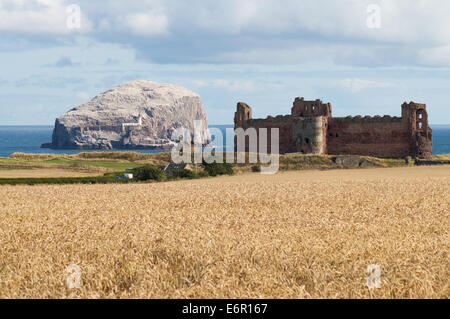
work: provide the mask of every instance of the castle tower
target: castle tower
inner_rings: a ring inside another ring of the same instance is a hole
[[[241,102],[240,101],[237,105],[237,110],[235,113],[234,123],[235,125],[235,129],[240,127],[245,129],[247,126],[246,124],[247,120],[252,119],[252,110],[250,106],[245,103]]]
[[[297,117],[316,117],[318,116],[331,117],[332,109],[330,103],[325,104],[319,99],[312,101],[305,101],[303,97],[297,97],[294,102],[291,111],[292,116]]]
[[[432,131],[428,124],[428,114],[426,108],[426,104],[420,104],[412,102],[408,103],[404,102],[402,106],[402,118],[403,124],[407,127],[410,137],[410,145],[411,155],[416,158],[425,159],[430,159],[432,156]]]
[[[324,103],[319,99],[312,101],[305,101],[303,97],[297,97],[294,101],[291,111],[291,115],[293,119],[291,130],[291,144],[290,149],[296,152],[308,154],[324,154],[326,151],[327,139],[326,141],[328,121],[331,116],[332,111],[330,103]]]

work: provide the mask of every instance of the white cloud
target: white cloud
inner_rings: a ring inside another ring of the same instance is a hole
[[[331,37],[348,40],[353,39],[371,41],[412,43],[420,41],[432,42],[437,44],[450,43],[450,21],[447,16],[450,11],[450,2],[446,0],[416,0],[413,5],[410,0],[345,0],[341,1],[329,0],[286,0],[282,2],[275,0],[222,0],[210,1],[194,0],[184,3],[174,0],[169,0],[161,2],[168,13],[169,18],[174,24],[175,28],[205,33],[226,34],[276,34],[293,36],[308,32],[320,36]],[[382,28],[378,29],[370,29],[367,25],[367,7],[374,3],[380,4]]]
[[[126,15],[123,20],[123,24],[130,29],[131,32],[138,35],[147,36],[166,34],[168,26],[169,25],[167,16],[163,12],[149,11],[151,12],[139,13],[134,13]]]
[[[412,4],[410,0],[283,0],[192,0],[188,1],[170,0],[112,0],[105,2],[86,0],[77,0],[82,12],[82,32],[89,32],[91,37],[102,42],[111,40],[133,46],[150,60],[167,63],[179,62],[286,63],[299,63],[311,61],[324,61],[339,64],[362,65],[406,65],[449,66],[448,49],[450,42],[450,0],[417,0]],[[41,33],[71,35],[73,30],[66,28],[67,13],[66,8],[73,0],[0,0],[0,31],[18,32],[28,34]],[[381,29],[370,29],[367,25],[367,6],[376,2],[381,8]],[[144,38],[163,36],[166,46],[147,42]]]
[[[391,83],[385,82],[380,82],[374,81],[355,78],[356,79],[345,79],[340,82],[340,86],[347,89],[351,90],[353,92],[357,92],[369,89],[378,88],[376,89],[383,88],[387,88],[395,86]]]
[[[251,28],[254,21],[261,17],[261,12],[262,7],[260,1],[252,0],[243,1],[235,0],[229,0],[227,1],[199,1],[187,2],[180,5],[170,6],[170,11],[171,15],[178,17],[182,25],[188,24],[190,30],[199,31],[209,33],[237,34]]]
[[[75,32],[80,33],[90,32],[92,25],[82,10],[81,12],[81,28],[77,29],[72,29],[68,27],[67,22],[70,17],[70,12],[66,12],[69,4],[66,0],[2,0],[0,3],[0,31],[7,31],[31,34],[70,34]]]
[[[304,33],[311,33],[318,36],[333,37],[337,39],[354,39],[370,41],[413,43],[422,41],[441,45],[450,43],[450,20],[448,16],[450,5],[449,0],[416,0],[413,5],[410,0],[344,0],[340,1],[330,0],[286,0],[281,3],[277,0],[193,0],[186,2],[175,0],[129,0],[125,1],[111,0],[106,3],[83,0],[74,1],[66,0],[2,0],[0,4],[0,29],[13,31],[65,33],[66,7],[73,2],[79,3],[87,23],[91,26],[90,19],[94,22],[97,31],[127,26],[130,32],[144,36],[164,33],[170,27],[175,34],[190,33],[241,35],[248,34],[272,35],[276,34],[294,36]],[[376,2],[380,6],[382,27],[378,29],[367,28],[367,6]],[[121,20],[124,25],[117,25]]]
[[[212,88],[217,88],[235,92],[238,91],[245,91],[249,92],[253,91],[257,89],[257,84],[252,81],[239,80],[217,79],[212,79],[208,80],[197,80],[193,81],[193,86],[197,88],[207,87]]]
[[[160,53],[160,57],[154,57],[156,50],[141,45],[140,51],[147,52],[151,59],[169,61],[173,58],[179,61],[248,63],[308,63],[312,61],[324,61],[337,64],[376,66],[393,65],[448,65],[445,48],[450,44],[450,20],[447,16],[450,11],[450,0],[416,0],[413,6],[409,0],[345,0],[341,1],[325,0],[286,0],[281,3],[275,0],[193,0],[185,3],[175,0],[148,0],[144,2],[130,0],[125,3],[116,2],[107,15],[112,22],[120,16],[119,30],[123,31],[123,27],[137,37],[147,36],[166,35],[170,42],[168,54]],[[381,10],[381,29],[370,29],[367,25],[367,6],[373,3],[379,3]]]

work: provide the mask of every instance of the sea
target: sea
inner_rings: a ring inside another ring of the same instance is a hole
[[[51,142],[53,130],[53,126],[0,126],[0,157],[8,157],[16,152],[37,154],[41,153],[74,154],[82,152],[91,152],[88,150],[60,150],[44,149],[40,148],[40,144]],[[431,125],[433,132],[433,154],[450,154],[450,125]],[[219,149],[233,150],[233,139],[229,129],[227,135],[227,129],[233,128],[233,125],[210,125],[213,135],[215,130],[221,132],[223,136],[223,143],[213,143]],[[157,153],[163,151],[155,150],[126,150],[144,153]],[[112,150],[115,152],[124,150]]]
[[[14,153],[43,154],[75,154],[85,152],[128,152],[151,153],[167,152],[167,150],[144,150],[140,149],[114,150],[66,150],[56,150],[39,147],[44,143],[51,143],[53,130],[54,126],[0,126],[0,157],[8,157]],[[217,149],[231,151],[234,149],[233,145],[234,139],[230,134],[231,129],[227,131],[227,128],[232,129],[235,125],[210,125],[211,134],[214,135],[217,131],[223,134],[222,143],[220,143],[213,141],[213,144]]]

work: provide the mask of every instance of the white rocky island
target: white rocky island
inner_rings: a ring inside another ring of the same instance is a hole
[[[43,144],[42,148],[65,149],[168,149],[173,146],[172,133],[175,129],[182,127],[194,133],[194,121],[201,121],[202,127],[200,135],[204,145],[210,141],[207,117],[201,101],[200,96],[182,87],[169,84],[163,84],[147,81],[135,81],[118,86],[100,94],[88,102],[72,109],[60,117],[56,121],[51,144]]]

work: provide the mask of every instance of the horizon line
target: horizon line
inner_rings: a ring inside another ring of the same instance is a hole
[[[31,126],[38,127],[46,127],[50,126],[54,127],[54,124],[16,124],[12,125],[8,124],[0,124],[0,127],[33,127]],[[208,124],[208,126],[234,126],[234,124],[233,123],[223,124],[218,124],[214,123],[216,124]],[[450,123],[443,124],[443,123],[437,124],[439,123],[429,123],[429,126],[450,126]]]

